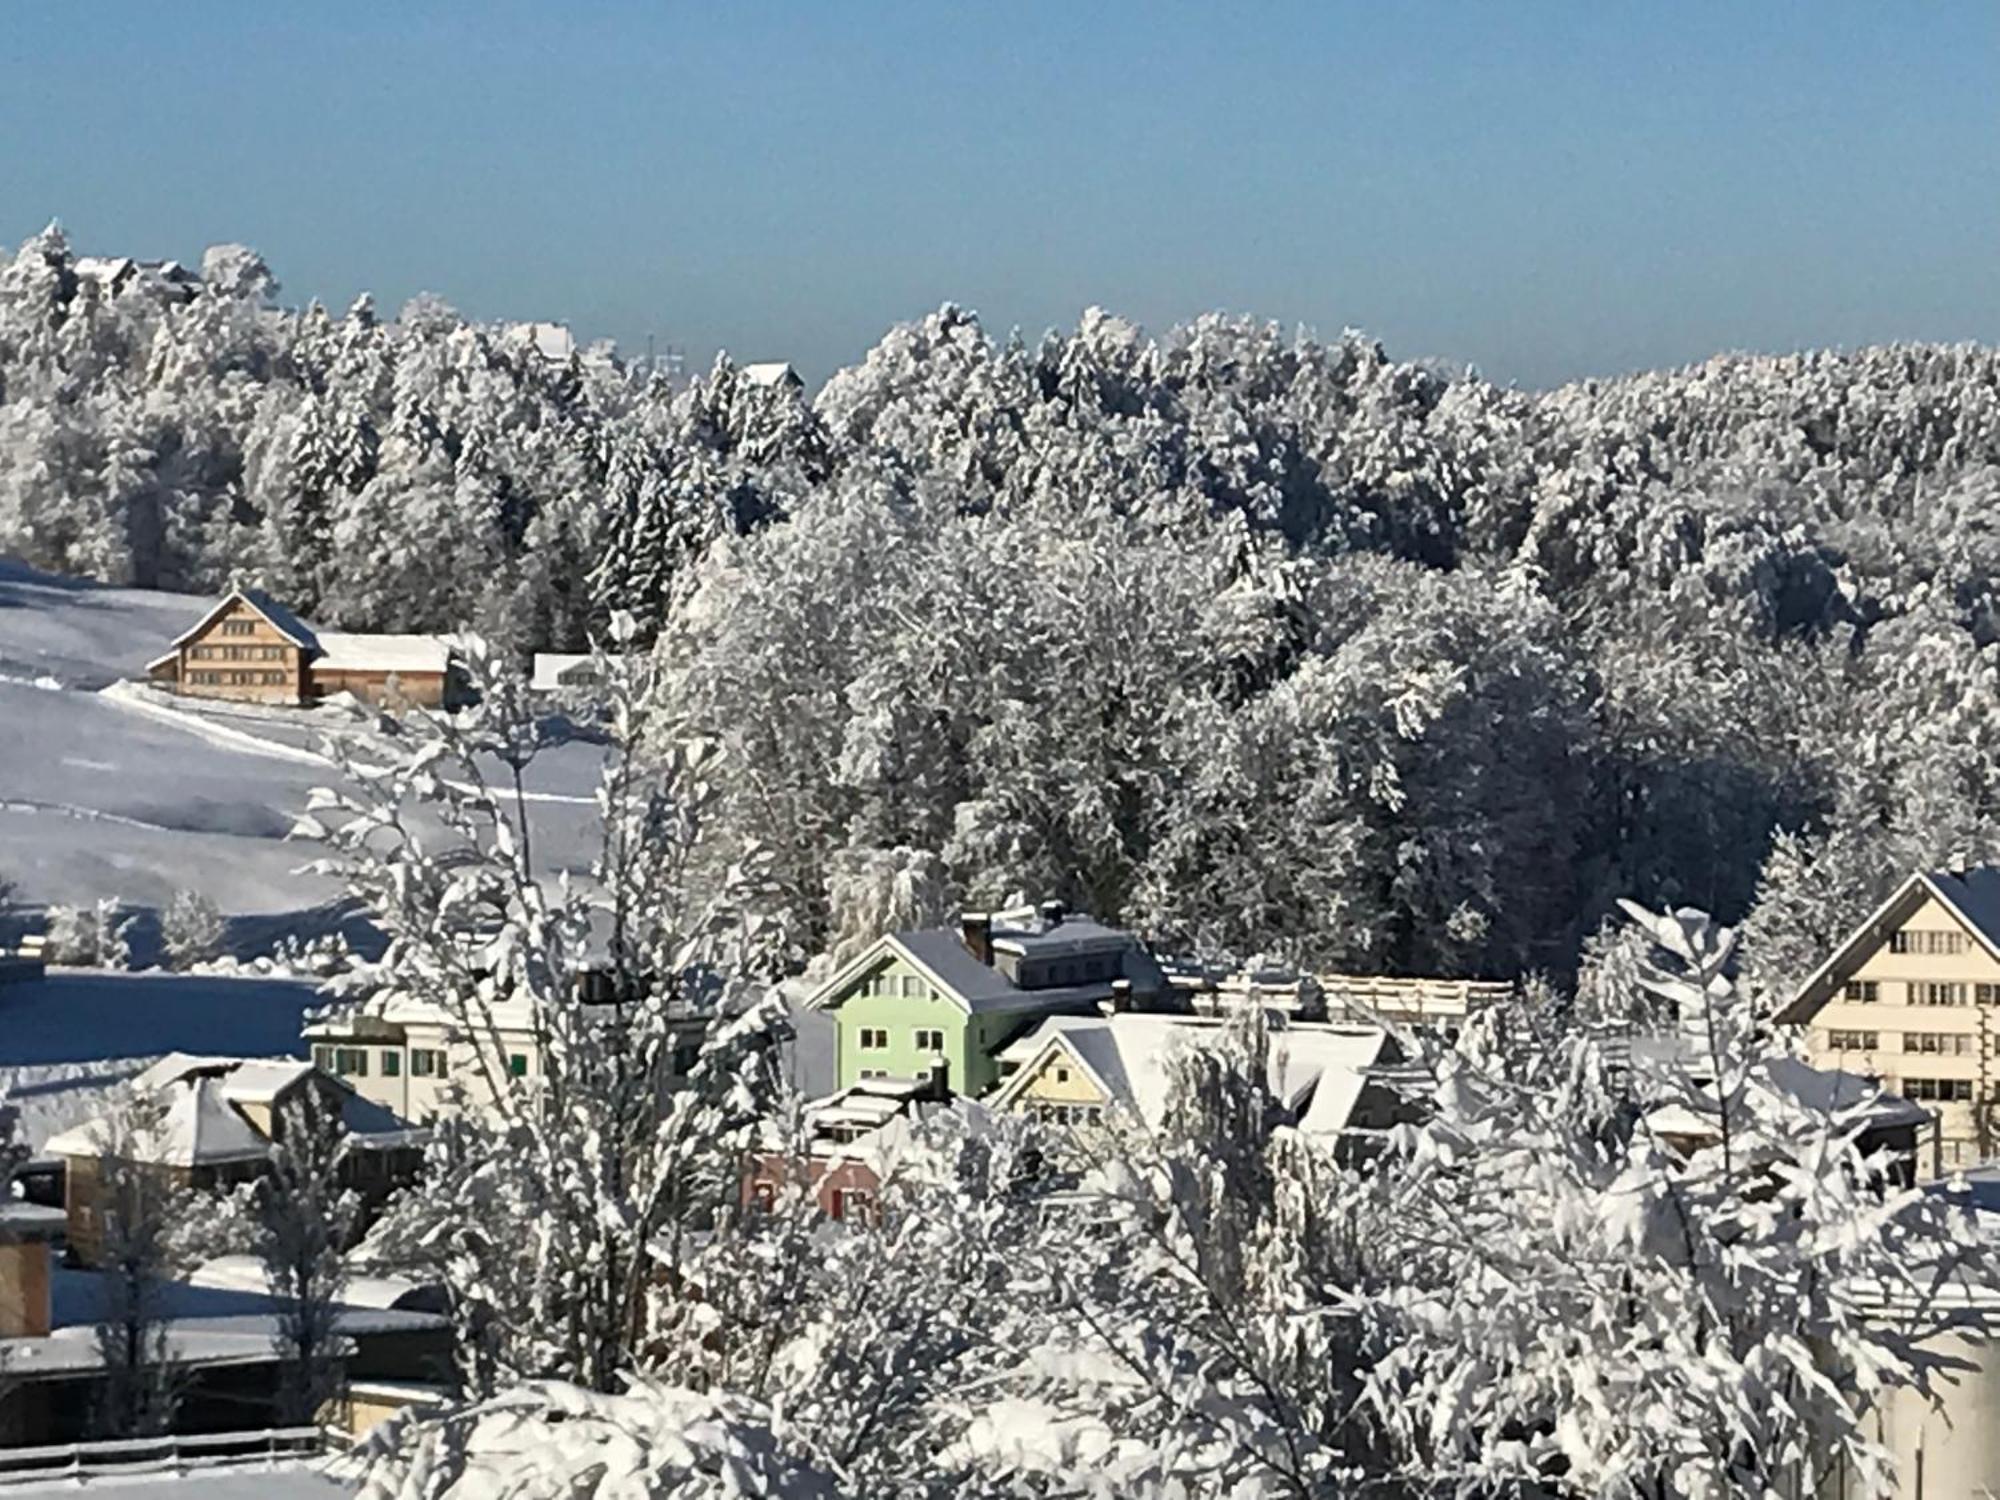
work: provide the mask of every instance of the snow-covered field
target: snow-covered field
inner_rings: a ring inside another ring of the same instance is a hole
[[[52,577],[0,558],[0,870],[30,903],[85,902],[109,896],[131,906],[158,909],[181,887],[199,890],[230,915],[289,912],[326,903],[340,894],[334,882],[303,870],[316,851],[284,838],[312,788],[332,780],[332,770],[312,748],[339,720],[332,714],[203,703],[129,689],[128,681],[208,606],[205,598],[98,586]],[[530,784],[537,849],[551,868],[575,868],[585,861],[593,814],[588,803],[600,752],[582,743],[558,747],[537,764]]]

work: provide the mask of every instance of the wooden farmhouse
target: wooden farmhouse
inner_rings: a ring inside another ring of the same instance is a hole
[[[434,635],[362,634],[316,630],[261,590],[239,589],[225,597],[146,668],[150,680],[186,695],[268,704],[307,705],[343,691],[366,702],[448,706],[458,697],[448,644]]]

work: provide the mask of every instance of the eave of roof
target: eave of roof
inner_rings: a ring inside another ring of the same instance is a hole
[[[233,604],[240,601],[255,611],[292,643],[307,651],[318,650],[318,642],[311,629],[288,610],[260,590],[233,589],[204,615],[196,624],[173,640],[172,644],[176,649],[200,635]]]
[[[1945,907],[1996,961],[2000,961],[2000,939],[1963,908],[1962,904],[1943,888],[1932,872],[1920,870],[1905,878],[1890,895],[1863,919],[1794,993],[1775,1018],[1780,1024],[1806,1024],[1831,997],[1831,991],[1815,1000],[1813,994],[1847,963],[1859,946],[1919,892],[1927,893]]]

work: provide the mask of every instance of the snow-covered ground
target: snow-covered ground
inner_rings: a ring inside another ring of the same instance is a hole
[[[164,1474],[111,1479],[93,1478],[86,1481],[58,1480],[4,1489],[8,1500],[52,1500],[56,1497],[92,1496],[96,1500],[341,1500],[358,1492],[356,1483],[334,1479],[305,1464],[283,1462],[268,1466],[257,1464],[229,1468],[199,1469],[183,1474]]]
[[[285,838],[310,789],[334,779],[313,748],[339,721],[338,714],[175,699],[129,685],[145,664],[201,615],[210,601],[200,597],[102,587],[46,575],[0,558],[0,873],[16,881],[31,903],[86,902],[109,896],[131,906],[158,909],[181,887],[199,890],[230,915],[290,912],[327,903],[339,894],[336,883],[302,869],[317,851]],[[601,752],[578,742],[554,749],[532,769],[530,814],[538,852],[551,871],[586,862],[594,815],[588,803]]]

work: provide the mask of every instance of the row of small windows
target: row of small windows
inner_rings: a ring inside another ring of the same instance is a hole
[[[1967,935],[1961,931],[1946,930],[1904,929],[1891,935],[1890,952],[1898,954],[1950,955],[1963,953],[1968,947]]]
[[[370,1076],[372,1061],[383,1078],[400,1077],[403,1069],[403,1053],[400,1049],[378,1048],[379,1056],[371,1060],[371,1048],[318,1045],[314,1049],[314,1060],[319,1066],[344,1078],[365,1078]],[[443,1079],[448,1076],[446,1054],[441,1049],[409,1048],[408,1053],[409,1074],[416,1078]],[[529,1058],[524,1054],[508,1054],[507,1071],[512,1077],[526,1077],[529,1071]]]
[[[860,993],[871,996],[932,999],[936,998],[929,985],[923,979],[910,975],[875,974],[862,982]]]
[[[1916,1006],[1963,1006],[1969,1002],[1983,1007],[2000,1004],[2000,984],[1941,981],[1910,981],[1905,986],[1907,1003]],[[1844,983],[1842,990],[1842,1000],[1855,1003],[1878,1003],[1882,996],[1882,981],[1854,980]]]
[[[223,622],[222,627],[222,634],[238,636],[255,634],[256,621],[248,619],[234,619]]]
[[[205,685],[230,685],[241,686],[264,685],[279,685],[288,682],[287,674],[280,671],[239,671],[192,671],[188,674],[190,682]]]
[[[286,647],[271,645],[245,646],[232,645],[219,646],[196,645],[188,649],[188,657],[197,660],[284,660]]]
[[[1074,1126],[1084,1124],[1095,1125],[1101,1123],[1103,1115],[1102,1106],[1058,1103],[1038,1103],[1033,1107],[1032,1116],[1043,1123]]]
[[[945,1050],[945,1034],[943,1030],[930,1028],[914,1028],[911,1034],[913,1047],[920,1052],[941,1053]],[[888,1050],[890,1043],[890,1034],[887,1028],[858,1028],[858,1045],[861,1050],[868,1051]]]
[[[1904,1097],[1913,1100],[1944,1102],[1969,1102],[1974,1098],[1973,1081],[1965,1079],[1908,1078],[1903,1080],[1900,1091]]]
[[[1960,1033],[1906,1032],[1902,1034],[1901,1050],[1906,1053],[1966,1056],[1979,1054],[1978,1038],[1972,1034]],[[1874,1030],[1850,1030],[1834,1029],[1827,1032],[1827,1047],[1834,1051],[1874,1052],[1881,1050],[1881,1032]]]

